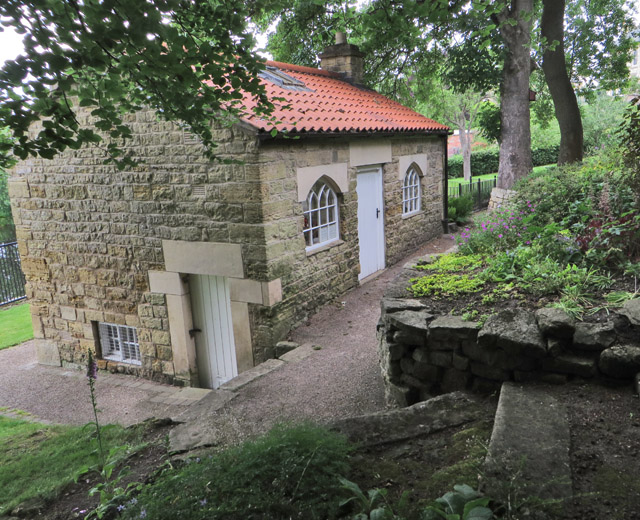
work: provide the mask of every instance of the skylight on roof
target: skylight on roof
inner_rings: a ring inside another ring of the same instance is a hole
[[[266,69],[259,73],[259,77],[266,80],[283,87],[294,90],[308,90],[303,82],[287,74],[275,67],[267,66]]]

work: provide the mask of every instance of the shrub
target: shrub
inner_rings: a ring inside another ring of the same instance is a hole
[[[498,171],[499,161],[499,149],[495,148],[489,148],[485,150],[471,152],[471,167],[472,175],[477,176],[494,173]],[[559,145],[553,145],[548,147],[532,148],[532,155],[533,166],[542,166],[556,163],[558,159]],[[461,155],[453,155],[448,158],[448,174],[449,178],[463,177],[463,161]]]
[[[192,520],[235,519],[281,519],[298,518],[321,519],[336,517],[342,490],[338,477],[349,470],[348,457],[350,446],[344,437],[316,426],[300,425],[292,427],[279,426],[261,438],[193,462],[177,470],[167,470],[159,478],[157,482],[147,487],[137,499],[137,503],[127,505],[123,515],[127,518],[147,518],[157,520],[181,518]]]
[[[530,239],[531,231],[529,227],[535,209],[530,202],[522,210],[508,209],[501,209],[475,222],[473,229],[465,229],[457,240],[460,252],[464,254],[488,254],[512,248],[521,243],[531,243]]]
[[[471,194],[466,194],[459,197],[451,198],[448,199],[448,214],[450,219],[460,223],[465,221],[473,211],[474,202]]]

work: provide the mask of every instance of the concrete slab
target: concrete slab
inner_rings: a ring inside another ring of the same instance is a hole
[[[233,392],[218,389],[211,392],[171,419],[177,422],[182,423],[171,430],[169,437],[169,451],[174,452],[183,452],[198,448],[215,445],[215,436],[212,432],[211,416],[237,395]]]
[[[480,419],[486,415],[486,411],[479,401],[468,395],[460,392],[446,394],[403,408],[339,420],[332,423],[331,428],[344,434],[351,440],[362,446],[372,446],[405,440],[439,431],[451,427],[457,426]]]
[[[230,391],[236,391],[253,381],[278,368],[285,364],[285,362],[277,359],[270,359],[242,373],[235,378],[220,386],[220,389]]]
[[[317,351],[313,349],[314,345],[310,343],[307,343],[296,348],[282,355],[279,359],[288,363],[297,362],[302,360],[313,354],[313,353]]]
[[[528,497],[538,497],[544,500],[553,499],[565,499],[572,496],[572,486],[569,451],[570,447],[570,433],[566,406],[534,386],[525,386],[507,382],[502,387],[491,440],[484,467],[483,492],[499,500],[521,501]]]
[[[179,399],[190,399],[197,400],[201,399],[210,394],[214,390],[203,388],[189,387],[185,387],[174,393],[171,397]]]

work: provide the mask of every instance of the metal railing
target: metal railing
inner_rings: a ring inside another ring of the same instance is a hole
[[[18,251],[17,242],[0,243],[0,306],[26,298],[25,287],[25,278],[21,268],[20,256]]]
[[[488,206],[492,189],[496,186],[497,180],[497,176],[491,179],[487,179],[483,180],[479,179],[474,182],[472,178],[468,183],[464,182],[457,185],[451,186],[448,187],[448,196],[450,199],[459,197],[468,194],[472,195],[474,202],[474,209],[481,209]]]

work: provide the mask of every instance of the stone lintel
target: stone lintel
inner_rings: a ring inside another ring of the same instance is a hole
[[[399,162],[398,167],[398,180],[403,181],[406,173],[409,168],[414,164],[418,167],[419,171],[418,172],[420,176],[425,176],[427,171],[428,157],[426,153],[424,154],[417,154],[401,156],[398,159]]]
[[[348,174],[348,170],[347,163],[336,163],[332,164],[297,168],[296,172],[296,176],[298,191],[298,202],[305,201],[313,185],[323,176],[330,178],[335,184],[341,193],[345,193],[349,191]]]
[[[387,140],[373,140],[367,141],[353,142],[349,143],[349,151],[350,157],[349,162],[351,167],[388,163],[392,161],[392,153],[391,142]]]
[[[163,249],[166,270],[171,272],[219,276],[225,276],[233,278],[245,278],[242,256],[242,246],[238,244],[207,242],[194,242],[163,240]]]

